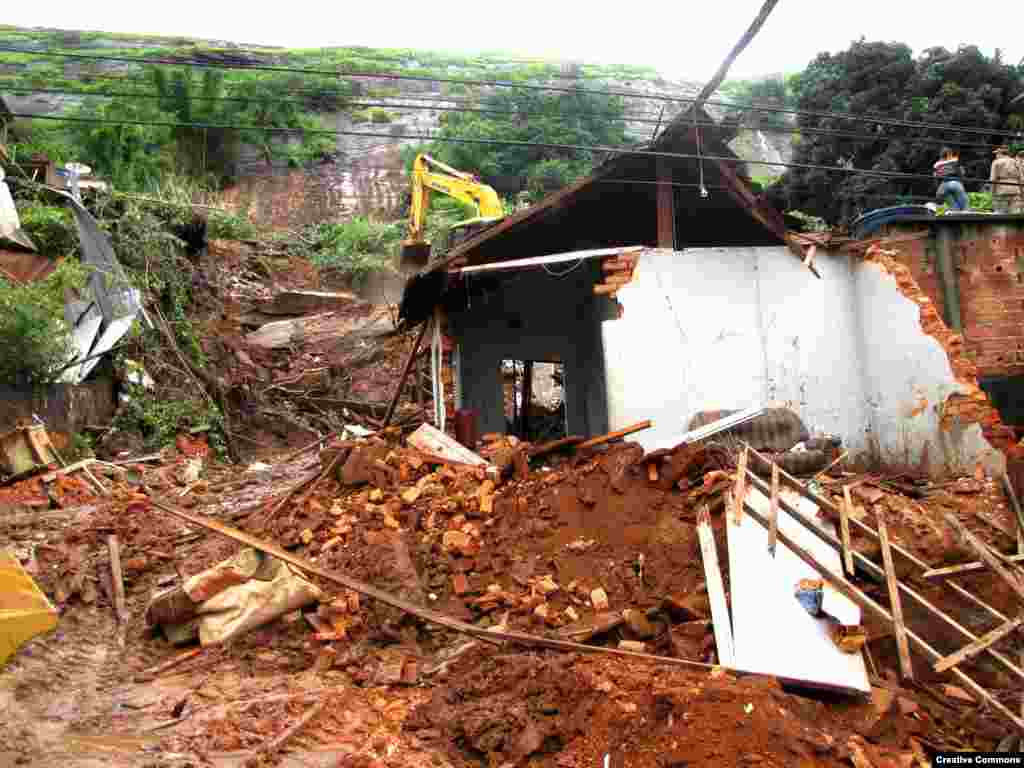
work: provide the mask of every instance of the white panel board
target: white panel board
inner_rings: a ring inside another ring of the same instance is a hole
[[[799,580],[820,578],[816,571],[802,561],[779,541],[774,559],[768,552],[766,529],[748,515],[744,515],[739,525],[727,520],[735,667],[740,670],[772,675],[811,686],[855,692],[870,692],[870,687],[862,654],[844,654],[830,638],[828,619],[814,619],[795,598],[795,587]],[[842,574],[839,552],[816,537],[783,509],[778,510],[778,529],[811,553],[828,570]],[[846,624],[859,624],[861,611],[855,604],[826,585],[823,608]],[[790,491],[779,495],[813,519],[818,508]],[[752,487],[747,498],[751,506],[766,516],[770,505],[769,498]],[[833,526],[819,521],[823,528]]]
[[[127,316],[116,319],[110,323],[97,342],[92,354],[97,355],[80,366],[82,372],[78,381],[84,380],[98,363],[102,359],[100,355],[110,349],[128,332],[135,321],[135,316]]]
[[[81,359],[88,357],[104,320],[98,307],[93,303],[80,318],[72,330],[72,341],[75,353],[75,359]],[[61,381],[74,384],[80,383],[86,376],[85,366],[89,366],[89,362],[68,368],[61,376]]]

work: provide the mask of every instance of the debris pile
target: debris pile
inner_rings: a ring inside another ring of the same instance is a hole
[[[628,439],[649,421],[591,440],[571,436],[539,444],[491,433],[469,448],[429,425],[368,429],[353,423],[292,453],[241,468],[217,464],[203,438],[184,435],[162,454],[118,464],[96,461],[40,474],[4,489],[18,505],[0,521],[15,554],[61,614],[60,635],[43,636],[24,647],[5,672],[48,691],[45,669],[68,667],[70,646],[107,648],[100,696],[65,722],[114,737],[127,757],[140,733],[168,755],[238,754],[256,761],[291,750],[344,765],[602,765],[658,766],[751,760],[772,764],[904,765],[944,749],[993,748],[1018,730],[1020,668],[1009,650],[1022,595],[1012,588],[1018,520],[1007,486],[983,474],[936,483],[912,475],[854,474],[830,438],[810,481],[799,480],[779,465],[795,444],[814,440],[800,431],[755,450],[762,410],[704,420],[672,446],[648,452]],[[20,686],[17,752],[30,755],[46,734],[31,724],[50,705]],[[70,690],[98,685],[94,664],[78,657],[65,682]]]

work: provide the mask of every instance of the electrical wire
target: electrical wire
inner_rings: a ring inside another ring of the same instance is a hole
[[[268,133],[346,136],[364,138],[377,138],[392,141],[402,140],[495,146],[540,148],[573,152],[585,152],[614,155],[692,160],[703,160],[736,164],[748,162],[737,157],[669,152],[631,147],[619,147],[599,145],[582,145],[532,141],[436,136],[432,135],[384,133],[331,129],[285,128],[247,125],[214,124],[167,121],[119,120],[52,115],[38,115],[11,113],[10,117],[19,118],[71,122],[88,124],[127,125],[215,130],[256,131]],[[925,180],[935,182],[936,178],[930,175],[805,163],[758,160],[752,165],[813,170],[850,175],[862,175],[906,181]],[[961,182],[989,183],[989,178],[959,177]],[[1004,182],[1003,185],[1024,187],[1024,183]]]
[[[917,144],[950,145],[969,148],[990,149],[999,144],[986,142],[972,142],[940,138],[900,136],[866,133],[859,133],[809,127],[787,126],[769,128],[772,133],[820,135],[868,142],[887,141],[912,141]],[[382,108],[396,110],[440,111],[460,113],[503,115],[511,117],[558,117],[550,113],[524,110],[504,110],[480,108],[435,106],[379,101],[345,100],[345,107]],[[36,93],[72,95],[101,98],[133,98],[159,100],[166,97],[156,93],[103,92],[62,89],[47,89],[22,86],[13,87],[0,83],[0,92],[32,94]],[[218,101],[265,104],[281,103],[308,104],[310,100],[273,97],[251,97],[205,96],[187,96],[189,101]],[[565,117],[602,117],[614,122],[649,124],[661,124],[660,120],[619,116],[613,113],[591,112],[576,112]],[[732,127],[729,123],[720,123],[694,120],[693,126],[719,129]]]
[[[389,72],[368,72],[336,70],[322,70],[261,64],[228,64],[220,62],[179,61],[175,60],[49,51],[35,51],[0,45],[0,52],[42,57],[100,61],[110,61],[146,65],[285,73],[359,79],[378,79],[510,88],[518,89],[633,98],[694,104],[699,100],[695,97],[670,96],[660,93],[639,93],[624,91],[587,89],[573,87],[520,83],[508,81],[401,74]],[[902,120],[836,111],[826,112],[770,106],[753,103],[746,104],[713,100],[705,100],[704,104],[748,111],[768,112],[868,122],[883,125],[949,131],[978,135],[1019,138],[1024,134],[1020,132],[984,129],[968,126]]]
[[[553,277],[561,279],[565,277],[580,267],[586,259],[581,257],[573,266],[561,271],[555,271],[551,269],[545,264],[540,265],[547,274]]]

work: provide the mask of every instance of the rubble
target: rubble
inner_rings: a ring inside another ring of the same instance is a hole
[[[697,765],[755,753],[770,763],[840,764],[852,758],[880,766],[921,749],[993,748],[1014,724],[996,704],[1010,698],[1021,675],[999,640],[972,653],[939,678],[898,685],[899,655],[876,530],[879,515],[885,514],[898,593],[905,605],[909,645],[917,671],[936,662],[924,646],[952,655],[1006,622],[967,617],[954,587],[973,594],[1007,619],[1018,611],[980,552],[958,545],[946,516],[952,511],[980,540],[1006,554],[1016,522],[1001,485],[986,477],[920,485],[905,477],[852,474],[837,461],[808,485],[781,474],[777,558],[794,543],[792,524],[781,515],[803,498],[836,525],[835,543],[823,542],[840,564],[839,511],[848,487],[852,587],[874,606],[859,622],[836,610],[827,577],[821,593],[829,642],[845,658],[869,660],[870,690],[891,692],[888,708],[877,710],[867,699],[817,700],[783,689],[773,675],[735,676],[744,637],[736,633],[736,661],[723,651],[717,593],[702,556],[702,535],[714,544],[727,616],[744,610],[734,593],[739,573],[731,559],[733,518],[757,527],[771,489],[758,473],[740,473],[742,444],[722,437],[648,453],[628,442],[572,440],[541,446],[491,434],[474,450],[452,444],[450,435],[421,427],[412,438],[401,429],[335,433],[242,472],[216,462],[201,439],[184,438],[155,464],[89,465],[111,492],[106,498],[75,472],[43,474],[0,489],[20,507],[0,523],[57,609],[96,628],[116,623],[107,538],[117,536],[125,590],[126,664],[111,677],[141,693],[171,680],[204,692],[201,705],[180,693],[152,714],[132,714],[139,724],[152,723],[164,750],[247,750],[256,756],[302,721],[283,749],[304,750],[352,734],[345,754],[382,756],[370,731],[392,746],[392,765],[466,765],[484,753],[493,764],[598,765],[609,749],[627,751],[632,765],[654,768],[669,758]],[[319,589],[248,620],[235,591],[267,588],[251,565],[269,562]],[[750,450],[748,468],[763,474],[776,460]],[[303,722],[317,689],[329,704]],[[917,591],[946,617],[922,616]],[[160,617],[153,593],[177,594]],[[940,578],[917,564],[962,569]],[[262,691],[245,687],[251,674],[272,682]],[[147,622],[168,627],[172,639],[143,630]],[[195,643],[196,631],[207,648],[182,651],[175,643]],[[219,616],[223,631],[201,629],[208,616]],[[794,582],[781,590],[799,611]],[[934,629],[951,621],[964,628],[955,634]],[[796,664],[807,661],[807,647],[794,648]],[[737,519],[732,498],[749,505]],[[114,722],[101,706],[90,717]],[[232,703],[275,696],[250,707]],[[202,605],[231,611],[205,615]],[[33,664],[23,651],[13,664]]]

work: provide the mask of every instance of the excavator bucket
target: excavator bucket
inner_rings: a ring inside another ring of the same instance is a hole
[[[44,594],[22,567],[17,558],[9,551],[0,549],[0,664],[4,663],[21,645],[36,636],[56,627],[58,620],[57,612]]]
[[[406,272],[417,271],[428,264],[431,251],[431,245],[427,242],[421,242],[405,241],[402,245],[399,261],[399,267],[401,271]]]

